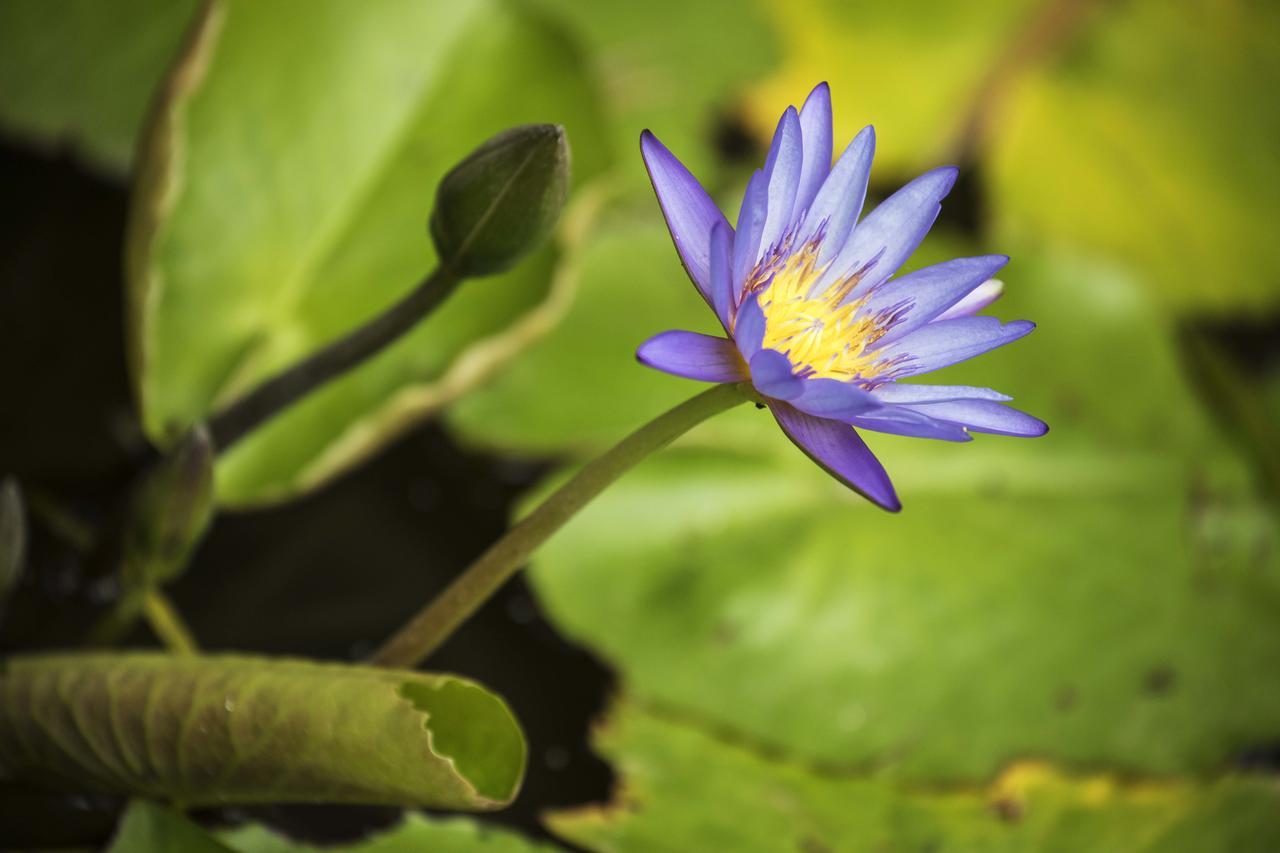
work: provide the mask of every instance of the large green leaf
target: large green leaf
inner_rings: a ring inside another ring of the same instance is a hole
[[[504,127],[525,122],[564,123],[574,147],[577,178],[587,178],[601,169],[604,147],[594,93],[574,45],[544,19],[500,0],[460,4],[289,0],[267,3],[229,0],[216,4],[178,70],[175,85],[151,134],[130,236],[132,368],[146,428],[156,440],[169,441],[177,428],[206,416],[252,386],[390,304],[431,268],[435,258],[424,227],[439,176],[475,146]],[[218,466],[218,494],[225,503],[255,502],[288,496],[335,474],[452,397],[514,352],[511,339],[530,333],[519,321],[543,301],[554,258],[549,250],[500,277],[468,283],[420,328],[363,367],[327,386],[232,449]]]
[[[1280,35],[1280,6],[1263,2],[1224,4],[1206,0],[1181,3],[1175,15],[1159,0],[1114,4],[1098,15],[1062,61],[1038,70],[1016,88],[1004,120],[990,135],[991,183],[996,220],[1007,233],[1031,230],[1057,239],[1109,250],[1142,266],[1154,291],[1170,304],[1185,309],[1249,309],[1280,305],[1280,243],[1273,238],[1273,224],[1280,215],[1280,161],[1274,155],[1280,120],[1274,101],[1280,73],[1274,50]]]
[[[731,138],[732,129],[719,127],[716,121],[726,119],[743,83],[768,72],[777,62],[779,49],[770,15],[758,4],[726,0],[703,0],[694,4],[678,0],[650,0],[644,3],[585,3],[578,0],[530,0],[559,17],[590,50],[590,60],[606,94],[615,150],[621,154],[623,167],[615,176],[615,185],[628,193],[651,197],[647,175],[640,166],[638,140],[641,129],[650,128],[714,191],[732,174],[721,170],[725,153],[744,154],[742,141]]]
[[[836,153],[864,126],[874,123],[880,143],[877,150],[878,175],[920,172],[954,156],[953,151],[968,107],[978,92],[991,65],[999,59],[1007,43],[1027,38],[1022,29],[1036,6],[1029,0],[1000,0],[977,7],[935,0],[905,4],[853,4],[830,0],[772,0],[768,4],[784,49],[781,67],[750,89],[743,101],[746,118],[758,138],[767,141],[787,104],[797,104],[819,81],[828,80],[832,89]]]
[[[1228,775],[1214,780],[1124,778],[1104,773],[1071,774],[1041,762],[1015,762],[982,787],[932,787],[895,784],[870,772],[834,772],[767,754],[682,721],[622,703],[598,737],[603,751],[616,762],[623,779],[616,800],[611,805],[551,814],[549,822],[558,835],[594,850],[621,851],[731,850],[736,851],[965,851],[971,853],[1046,851],[1105,853],[1232,853],[1272,851],[1280,838],[1280,793],[1273,778]]]
[[[767,413],[742,408],[719,418],[735,429],[715,433],[720,450],[677,448],[647,462],[581,514],[537,556],[533,578],[554,620],[616,664],[633,694],[822,765],[883,765],[912,778],[974,779],[988,775],[1012,755],[1030,754],[1152,773],[1216,768],[1236,750],[1271,737],[1280,711],[1280,684],[1268,676],[1280,654],[1280,553],[1275,526],[1251,495],[1244,466],[1218,442],[1181,374],[1168,335],[1132,280],[1103,265],[1053,257],[1010,266],[1011,293],[999,313],[1044,321],[1032,337],[939,377],[1008,390],[1053,426],[1048,437],[1033,442],[987,436],[965,445],[871,436],[907,507],[899,517],[879,513],[808,463],[777,431]]]
[[[3,0],[0,4],[0,124],[10,131],[46,144],[66,142],[90,162],[114,172],[124,173],[131,163],[138,130],[196,6],[196,0],[31,0]]]
[[[99,790],[162,798],[189,804],[310,801],[404,804],[471,810],[497,809],[513,800],[523,775],[526,747],[519,726],[502,699],[459,677],[297,661],[224,656],[197,657],[137,654],[57,655],[10,658],[0,680],[0,775],[9,780],[38,781],[75,790]]]
[[[671,241],[654,202],[652,214],[639,222],[615,214],[607,217],[584,242],[584,248],[571,262],[572,299],[564,316],[551,334],[530,346],[521,359],[481,389],[457,402],[448,412],[450,423],[475,442],[526,452],[587,450],[610,444],[634,428],[699,390],[686,383],[672,382],[664,375],[636,364],[635,348],[651,335],[675,326],[711,332],[716,320],[681,271]]]

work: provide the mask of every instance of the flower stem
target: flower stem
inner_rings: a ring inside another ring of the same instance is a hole
[[[193,634],[170,601],[159,589],[151,589],[146,593],[143,603],[144,612],[148,625],[169,651],[178,654],[198,654],[199,648]]]
[[[371,664],[389,667],[412,667],[427,657],[526,563],[528,557],[595,497],[635,465],[709,417],[749,400],[738,384],[722,384],[689,399],[640,428],[604,454],[591,461],[483,553],[436,598],[423,607],[370,657]]]
[[[216,415],[209,421],[209,429],[218,452],[223,452],[254,429],[312,391],[376,354],[410,330],[442,303],[463,280],[441,265],[398,302],[365,324],[269,379]]]

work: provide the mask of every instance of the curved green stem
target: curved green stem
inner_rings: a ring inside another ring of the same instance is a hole
[[[396,341],[436,309],[457,288],[462,279],[441,265],[400,300],[366,323],[266,381],[209,420],[209,429],[218,451],[223,452],[250,432],[314,390],[355,367]]]
[[[587,504],[632,467],[706,419],[750,399],[738,384],[725,384],[714,387],[682,403],[635,431],[607,452],[587,464],[471,564],[441,594],[420,610],[370,657],[371,664],[389,667],[413,667],[428,656],[527,562],[528,557]]]
[[[119,644],[130,632],[140,617],[144,619],[150,629],[166,650],[179,654],[198,654],[199,648],[194,635],[165,593],[157,587],[143,587],[127,591],[110,611],[93,626],[86,640],[86,644],[92,647],[113,646]]]
[[[143,609],[148,624],[167,650],[176,654],[196,654],[200,651],[195,637],[167,596],[158,589],[152,589],[147,592],[143,601]]]

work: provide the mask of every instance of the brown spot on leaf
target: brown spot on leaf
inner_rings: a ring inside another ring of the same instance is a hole
[[[731,645],[737,640],[738,634],[736,627],[726,622],[721,622],[716,625],[713,634],[714,641],[719,645]]]
[[[1017,822],[1022,818],[1024,811],[1023,805],[1019,800],[1012,797],[1002,797],[992,801],[990,806],[994,815],[1004,822],[1013,823]]]
[[[1143,689],[1150,695],[1157,696],[1166,694],[1172,690],[1176,681],[1176,671],[1169,665],[1158,665],[1148,670],[1143,679]]]

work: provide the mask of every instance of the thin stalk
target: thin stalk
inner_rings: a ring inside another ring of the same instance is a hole
[[[198,645],[193,633],[163,591],[157,588],[133,589],[123,595],[113,608],[94,625],[86,640],[86,644],[92,647],[114,646],[123,641],[140,617],[144,618],[156,637],[167,650],[181,654],[198,654]]]
[[[337,377],[379,352],[406,333],[442,303],[462,280],[442,266],[437,268],[406,296],[372,320],[266,381],[213,417],[208,424],[217,452],[223,452],[257,427],[315,389]]]
[[[611,449],[587,464],[480,556],[437,597],[422,608],[370,657],[371,664],[388,667],[412,667],[425,659],[527,562],[528,557],[595,497],[643,459],[671,443],[675,439],[708,418],[750,399],[741,386],[723,383],[687,400],[632,433]]]
[[[152,589],[146,593],[143,604],[144,615],[149,626],[166,649],[176,654],[197,654],[200,650],[193,634],[172,603],[160,589]]]

